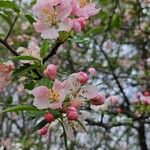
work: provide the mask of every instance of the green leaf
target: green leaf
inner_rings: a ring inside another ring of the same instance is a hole
[[[40,61],[38,59],[31,56],[15,56],[17,57],[13,57],[12,60],[35,60],[38,61],[36,60]]]
[[[34,66],[22,66],[19,68],[14,70],[13,72],[13,76],[16,77],[27,72],[32,69],[36,67]]]
[[[8,24],[10,27],[12,24],[12,23],[8,16],[2,13],[0,13],[0,17],[2,17]]]
[[[45,113],[44,111],[38,110],[30,110],[32,111],[27,111],[25,112],[25,116],[29,118],[34,118],[43,116]]]
[[[0,7],[3,8],[8,8],[13,10],[17,13],[21,12],[20,11],[18,7],[14,2],[1,0],[0,3]]]
[[[30,15],[25,15],[26,19],[31,23],[29,24],[33,24],[35,21],[35,19]]]
[[[33,127],[35,128],[32,129],[32,133],[33,133],[45,126],[47,123],[47,121],[43,119],[43,120]]]
[[[35,84],[33,81],[31,81],[26,83],[25,84],[25,89],[32,90],[34,88]]]
[[[37,108],[33,106],[27,105],[19,105],[15,106],[9,107],[2,111],[2,113],[11,112],[25,111],[26,109],[26,111],[29,110],[37,110]]]
[[[49,80],[45,78],[42,79],[38,81],[37,80],[37,85],[40,86],[45,86],[49,88],[51,88],[53,84],[52,81]]]
[[[49,43],[48,40],[43,40],[45,41],[42,41],[40,52],[41,59],[42,58],[44,58],[45,57],[49,47]]]
[[[70,32],[62,31],[60,31],[59,34],[59,39],[61,42],[65,42],[70,35]]]
[[[86,128],[84,126],[80,121],[81,120],[77,120],[77,121],[82,128],[83,128],[85,132],[87,132]]]

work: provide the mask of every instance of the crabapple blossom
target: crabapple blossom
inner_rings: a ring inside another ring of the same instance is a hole
[[[82,106],[85,101],[95,97],[96,95],[97,97],[98,92],[96,87],[95,86],[86,84],[84,85],[79,81],[77,77],[78,77],[78,73],[73,73],[75,74],[71,74],[68,79],[63,82],[64,90],[65,88],[66,93],[71,101],[71,105],[72,103],[76,104],[72,106],[74,106],[79,104],[79,106],[82,102]]]
[[[35,97],[33,105],[37,107],[39,109],[44,109],[48,108],[57,109],[62,108],[62,103],[65,97],[65,90],[63,88],[62,84],[59,80],[55,80],[53,84],[53,87],[49,89],[45,86],[40,86],[33,89],[32,93]]]
[[[41,37],[45,39],[56,39],[59,35],[59,31],[70,31],[70,30],[72,27],[72,23],[70,18],[67,17],[71,14],[72,8],[71,3],[70,1],[62,0],[48,0],[42,1],[44,0],[38,0],[36,4],[34,5],[33,9],[35,16],[36,14],[37,20],[35,24],[34,22],[34,27],[36,31],[41,33]]]
[[[56,78],[57,70],[57,66],[53,64],[49,64],[45,70],[44,69],[44,74],[48,79],[53,80]]]
[[[87,0],[72,0],[72,14],[78,17],[85,17],[83,18],[87,19],[92,16],[96,15],[98,13],[100,9],[97,9],[96,7],[96,3],[92,2],[94,3],[92,3]]]
[[[40,47],[33,42],[29,42],[28,48],[27,49],[23,47],[19,47],[17,50],[17,52],[21,54],[23,56],[31,56],[39,60],[41,60],[40,53]],[[33,61],[31,60],[21,60],[22,63],[28,63],[33,64]]]

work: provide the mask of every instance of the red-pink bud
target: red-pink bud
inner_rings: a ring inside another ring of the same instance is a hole
[[[113,105],[117,105],[119,101],[119,97],[117,96],[110,96],[109,98],[111,102]]]
[[[45,120],[48,122],[46,123],[51,123],[53,120],[54,122],[54,118],[53,114],[49,113],[46,113],[44,117],[44,121]]]
[[[57,66],[53,64],[49,64],[45,70],[44,69],[44,74],[48,79],[53,80],[56,78],[57,70]]]
[[[77,120],[78,118],[78,114],[77,109],[73,106],[69,106],[67,109],[66,113],[68,120]]]
[[[38,133],[40,135],[46,135],[48,132],[48,127],[44,127],[40,129],[39,128]]]
[[[150,96],[150,93],[147,91],[146,91],[142,94],[147,97]]]
[[[116,108],[116,112],[118,113],[122,113],[122,109],[120,108]]]
[[[97,95],[97,96],[91,99],[91,104],[94,105],[100,105],[104,104],[104,99],[105,99],[104,95]]]
[[[96,69],[92,67],[91,66],[88,70],[88,71],[92,76],[96,76]]]
[[[81,84],[85,84],[87,82],[88,78],[87,74],[83,72],[79,72],[77,78],[77,79]]]
[[[73,29],[75,32],[79,32],[85,27],[86,23],[85,19],[83,17],[79,17],[81,18],[73,19]]]

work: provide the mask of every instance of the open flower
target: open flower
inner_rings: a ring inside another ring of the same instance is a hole
[[[39,109],[44,109],[48,108],[57,109],[62,108],[62,103],[65,97],[65,90],[64,90],[61,82],[57,80],[55,80],[55,81],[52,88],[50,89],[49,89],[45,86],[40,86],[34,89],[33,89],[32,93],[35,97],[33,105],[37,107]]]
[[[36,4],[35,4],[33,8],[34,12],[37,17],[37,21],[38,22],[34,23],[34,27],[36,31],[41,33],[41,37],[45,39],[55,39],[59,36],[58,32],[61,31],[69,31],[72,27],[72,23],[71,19],[67,18],[71,13],[72,10],[71,3],[70,1],[62,0],[38,0]]]
[[[87,19],[91,16],[92,16],[96,15],[99,11],[99,9],[96,9],[96,3],[92,3],[88,0],[72,0],[72,14],[73,14],[79,17],[85,17],[83,18]]]
[[[17,49],[17,52],[21,54],[23,56],[31,56],[39,60],[41,60],[40,53],[40,47],[33,42],[30,42],[28,46],[28,48],[21,47]],[[22,63],[31,63],[32,65],[33,61],[29,60],[21,60]]]
[[[71,105],[73,105],[75,107],[77,107],[72,104],[74,103],[78,103],[79,104],[80,102],[81,106],[83,102],[90,99],[95,97],[95,95],[96,97],[98,93],[96,87],[91,85],[86,85],[82,86],[82,84],[78,79],[77,77],[79,76],[77,74],[79,73],[75,73],[71,75],[70,75],[69,79],[64,81],[64,86],[66,93],[70,99],[71,101]],[[73,100],[73,103],[72,102]]]

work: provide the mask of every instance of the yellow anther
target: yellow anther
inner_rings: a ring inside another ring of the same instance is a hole
[[[51,102],[55,102],[59,101],[58,97],[59,99],[59,95],[58,91],[57,91],[53,89],[49,89],[48,96]]]
[[[80,0],[80,7],[83,7],[89,3],[88,0]]]

